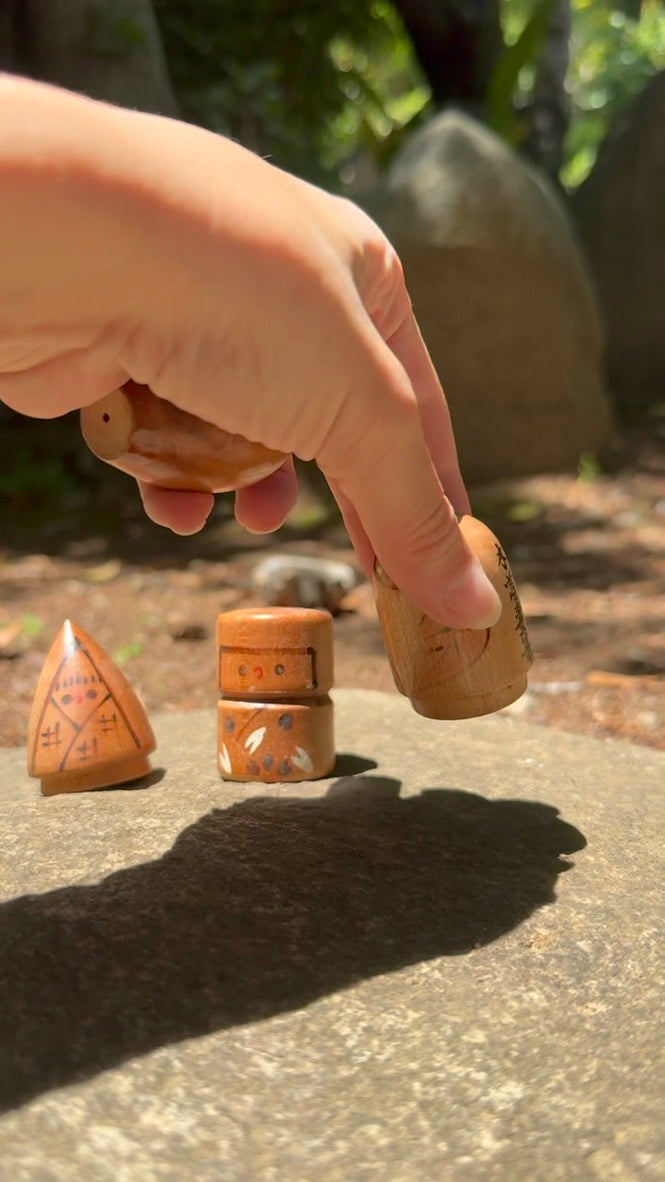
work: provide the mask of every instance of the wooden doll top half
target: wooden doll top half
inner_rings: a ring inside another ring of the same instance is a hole
[[[218,685],[223,694],[237,698],[261,700],[313,698],[327,694],[333,683],[333,620],[328,612],[315,609],[280,607],[264,607],[226,612],[219,615],[217,629],[218,651]]]

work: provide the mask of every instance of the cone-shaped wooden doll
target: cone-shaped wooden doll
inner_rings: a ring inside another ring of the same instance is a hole
[[[502,606],[501,618],[493,627],[479,630],[446,628],[425,615],[405,598],[381,568],[375,569],[374,588],[386,649],[398,690],[410,699],[415,710],[423,716],[438,719],[459,719],[479,716],[499,710],[519,698],[527,687],[527,673],[533,660],[519,598],[505,551],[489,529],[473,517],[465,516],[460,521],[461,532],[498,593]]]
[[[28,770],[30,775],[41,779],[41,791],[46,795],[100,788],[136,779],[151,771],[148,755],[155,749],[155,739],[143,707],[125,677],[97,643],[74,623],[67,619],[58,634],[47,657],[37,686],[30,720],[28,742]]]

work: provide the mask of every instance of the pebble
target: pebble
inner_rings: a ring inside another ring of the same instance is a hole
[[[291,554],[273,554],[257,563],[251,573],[251,586],[265,604],[276,606],[291,606],[325,609],[336,615],[344,598],[360,581],[361,576],[351,565],[340,560],[323,559]]]

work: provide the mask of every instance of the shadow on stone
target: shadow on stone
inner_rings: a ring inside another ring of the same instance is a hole
[[[153,769],[147,774],[138,779],[118,784],[114,784],[95,790],[99,792],[116,791],[140,791],[155,787],[163,780],[166,774],[166,769],[162,767],[158,767]]]
[[[350,753],[343,752],[337,753],[332,775],[342,777],[356,777],[362,773],[375,769],[378,766],[376,760]]]
[[[553,901],[556,878],[571,865],[560,857],[584,847],[584,837],[546,804],[494,799],[442,787],[403,799],[398,781],[368,775],[338,779],[326,796],[317,799],[256,797],[206,815],[182,832],[171,849],[159,860],[118,871],[96,885],[68,887],[39,896],[20,897],[0,906],[0,1107],[11,1108],[48,1089],[81,1080],[163,1045],[292,1010],[361,980],[434,957],[464,954],[512,929],[537,908]]]

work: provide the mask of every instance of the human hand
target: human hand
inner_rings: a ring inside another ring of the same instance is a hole
[[[0,396],[23,413],[46,417],[89,404],[129,378],[149,386],[155,394],[225,430],[318,463],[330,483],[365,568],[370,571],[375,556],[404,593],[432,618],[454,626],[486,626],[499,616],[497,597],[460,535],[455,514],[469,509],[444,396],[414,319],[398,259],[382,232],[354,205],[289,176],[231,142],[192,126],[99,104],[49,88],[7,81],[0,93],[0,220],[8,264],[0,283]],[[268,531],[281,523],[298,495],[293,465],[287,462],[276,474],[236,494],[236,517],[251,530]],[[210,496],[143,487],[144,504],[150,516],[182,533],[201,527],[211,508]],[[17,115],[15,87],[25,87]]]

